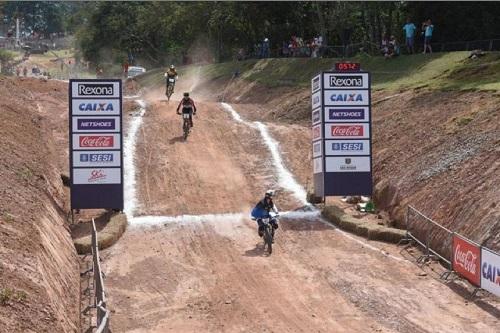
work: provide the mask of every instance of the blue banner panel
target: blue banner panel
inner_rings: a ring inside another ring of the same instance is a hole
[[[71,187],[71,201],[72,209],[85,209],[106,208],[123,210],[124,194],[121,185],[113,184],[85,185],[81,185],[73,184]]]
[[[373,189],[372,182],[372,176],[371,172],[359,172],[355,173],[345,172],[328,172],[324,174],[324,196],[340,196],[355,195],[372,196]]]

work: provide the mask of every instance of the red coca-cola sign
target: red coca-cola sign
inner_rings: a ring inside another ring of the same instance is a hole
[[[480,286],[480,280],[481,276],[480,269],[481,264],[480,261],[480,247],[462,238],[455,235],[453,238],[453,249],[452,260],[453,270],[458,273],[469,281],[476,286]]]
[[[362,131],[364,130],[362,125],[339,125],[337,126],[332,126],[331,129],[331,135],[336,137],[340,137],[363,136],[364,132]]]
[[[86,147],[105,148],[109,148],[114,146],[114,140],[113,136],[80,136],[79,139],[80,147]]]

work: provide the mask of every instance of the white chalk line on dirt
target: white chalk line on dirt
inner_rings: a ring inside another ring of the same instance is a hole
[[[157,216],[153,215],[149,216],[137,216],[133,218],[134,225],[139,225],[146,226],[159,224],[176,223],[198,223],[217,222],[226,221],[230,222],[241,221],[245,219],[251,219],[250,215],[242,213],[226,213],[224,214],[212,214],[190,215],[166,216]],[[288,219],[307,219],[312,220],[318,218],[320,214],[319,211],[287,211],[279,213],[281,218]]]
[[[124,195],[125,203],[124,212],[126,215],[128,220],[132,225],[134,218],[134,212],[137,206],[136,187],[136,179],[135,158],[137,134],[143,119],[143,116],[146,111],[146,103],[142,100],[136,100],[136,102],[140,107],[139,111],[136,115],[131,117],[127,136],[124,141]]]
[[[232,106],[223,102],[221,104],[225,110],[229,112],[235,121],[245,124],[258,130],[264,143],[267,147],[271,154],[274,166],[275,166],[278,177],[278,184],[283,188],[293,193],[294,197],[302,204],[305,206],[311,205],[306,201],[307,195],[305,190],[295,179],[292,174],[284,165],[279,149],[279,144],[269,133],[267,126],[260,122],[256,121],[252,122],[248,122],[242,119],[240,115],[236,112]]]
[[[403,262],[407,262],[407,259],[400,258],[387,253],[382,250],[363,241],[339,229],[334,227],[327,221],[320,217],[320,213],[317,209],[308,203],[306,199],[306,191],[295,179],[289,170],[285,167],[279,151],[279,144],[269,134],[267,126],[260,122],[248,122],[242,119],[238,112],[229,104],[222,102],[221,104],[225,110],[229,112],[234,120],[259,130],[264,142],[271,153],[273,160],[279,179],[279,184],[284,188],[292,192],[297,199],[311,210],[310,212],[291,212],[294,213],[298,213],[297,218],[304,218],[299,216],[304,213],[314,218],[331,227],[345,237],[350,239],[374,251],[379,252],[392,259]]]
[[[124,211],[131,226],[149,226],[167,223],[193,223],[227,221],[240,221],[250,217],[243,213],[213,214],[197,215],[163,216],[133,216],[137,205],[135,157],[137,134],[142,123],[143,117],[146,111],[146,104],[144,100],[138,99],[135,101],[140,106],[139,112],[135,114],[130,121],[127,136],[124,142],[124,186],[125,206]],[[354,237],[345,232],[334,227],[320,216],[320,211],[307,203],[305,191],[295,180],[290,172],[284,167],[283,162],[279,153],[278,144],[269,134],[265,125],[259,122],[249,123],[244,121],[238,113],[228,104],[222,103],[225,109],[230,112],[235,120],[248,125],[259,130],[272,155],[274,163],[279,175],[280,185],[289,190],[302,202],[304,202],[309,211],[294,211],[282,212],[281,216],[288,219],[317,220],[327,225],[335,230],[345,237],[360,244],[365,247],[400,262],[407,262],[407,259],[399,258],[387,253],[380,249]]]

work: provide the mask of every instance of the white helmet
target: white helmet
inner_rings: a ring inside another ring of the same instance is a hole
[[[170,69],[175,69],[175,67],[172,63],[172,65],[170,65]]]
[[[273,197],[275,192],[273,191],[275,190],[267,190],[265,193],[265,197]]]

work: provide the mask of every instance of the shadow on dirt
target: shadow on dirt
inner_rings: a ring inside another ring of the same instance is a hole
[[[182,142],[186,142],[185,141],[182,135],[181,136],[175,137],[169,140],[169,142],[171,145]]]
[[[257,243],[254,249],[248,250],[245,251],[244,256],[251,257],[265,257],[269,256],[268,252],[267,252],[263,243]]]
[[[486,298],[482,300],[481,296],[472,296],[472,291],[466,287],[461,284],[454,281],[445,284],[447,287],[464,298],[475,304],[480,308],[491,315],[496,318],[500,318],[500,310],[496,307],[488,302]]]

